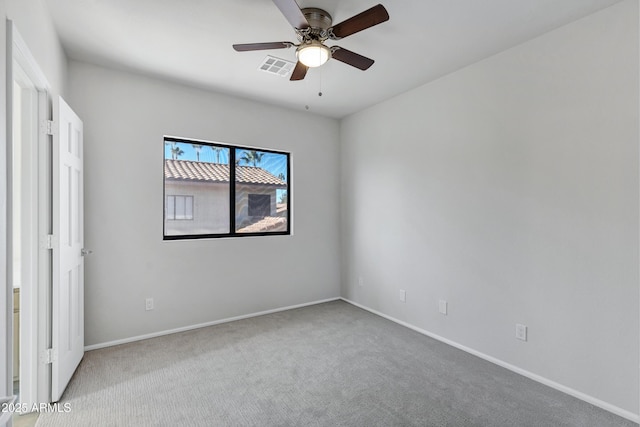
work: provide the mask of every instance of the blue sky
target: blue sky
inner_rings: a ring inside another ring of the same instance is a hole
[[[285,177],[284,181],[288,183],[286,155],[255,150],[263,154],[261,161],[257,166],[266,170],[277,177],[281,174]],[[229,148],[223,148],[217,153],[212,146],[206,145],[197,145],[200,147],[199,156],[199,161],[204,162],[225,164],[229,164]],[[184,152],[179,158],[181,160],[189,160],[196,161],[198,156],[193,144],[189,143],[177,142],[174,144]],[[166,142],[164,153],[166,159],[172,159],[172,144]],[[236,148],[236,159],[243,157],[244,149]],[[240,165],[243,166],[247,164],[241,161]]]

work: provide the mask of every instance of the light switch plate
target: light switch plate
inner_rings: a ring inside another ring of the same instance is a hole
[[[448,313],[448,305],[447,301],[443,300],[439,300],[439,312],[444,315],[447,315]]]

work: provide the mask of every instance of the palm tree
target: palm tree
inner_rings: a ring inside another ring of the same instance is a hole
[[[216,156],[216,163],[220,164],[220,152],[224,150],[222,147],[212,146],[210,146],[211,150],[213,151]]]
[[[240,160],[244,161],[247,164],[251,163],[255,168],[261,161],[264,154],[264,153],[259,152],[254,150],[245,150]]]
[[[179,146],[175,145],[174,145],[171,150],[173,160],[177,160],[180,156],[184,154],[184,152]]]
[[[202,148],[202,145],[192,144],[192,146],[194,149],[196,153],[197,160],[199,163],[200,159],[200,152]]]
[[[282,193],[281,192],[280,198],[278,202],[278,203],[283,204],[287,203],[287,193],[286,191]]]
[[[173,150],[176,146],[176,142],[174,141],[166,142],[165,140],[165,143],[164,143],[166,147],[171,147],[172,157],[173,159]]]

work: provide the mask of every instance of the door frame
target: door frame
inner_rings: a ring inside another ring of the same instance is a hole
[[[50,403],[51,387],[51,364],[44,363],[43,356],[51,343],[51,252],[47,244],[47,235],[51,234],[51,154],[50,137],[47,133],[44,125],[51,116],[51,107],[50,86],[47,80],[18,30],[11,20],[7,20],[7,47],[7,79],[8,83],[7,98],[7,115],[8,143],[13,141],[13,63],[18,64],[33,85],[37,94],[37,120],[34,135],[30,142],[32,146],[30,163],[35,166],[31,172],[32,188],[37,193],[30,195],[31,203],[36,205],[36,215],[32,218],[31,229],[35,231],[35,238],[31,239],[28,251],[34,259],[30,266],[34,286],[23,295],[21,288],[20,335],[20,402],[31,407],[38,403]],[[8,230],[12,231],[13,221],[9,219]],[[12,275],[13,264],[11,260],[8,269]],[[12,197],[9,192],[9,206],[12,206]],[[12,177],[14,173],[12,169],[8,176]],[[11,191],[11,180],[7,191]]]

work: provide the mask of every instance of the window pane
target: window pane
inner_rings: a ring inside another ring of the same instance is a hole
[[[185,219],[193,220],[193,198],[192,196],[188,196],[185,200]]]
[[[229,200],[230,192],[229,148],[219,146],[212,144],[179,142],[168,139],[165,141],[164,160],[164,187],[167,205],[164,232],[166,236],[224,234],[230,232]],[[176,213],[173,217],[169,214],[171,210]]]
[[[185,197],[183,196],[176,196],[175,199],[176,200],[175,207],[175,218],[178,219],[185,219]]]
[[[175,196],[167,196],[166,215],[166,219],[171,219],[171,220],[175,219]]]
[[[236,233],[246,233],[283,232],[288,231],[288,158],[286,154],[235,148],[236,164],[235,194],[236,212]]]
[[[261,195],[263,194],[248,194],[248,216],[257,216],[261,217],[270,216],[271,198],[270,194]]]

